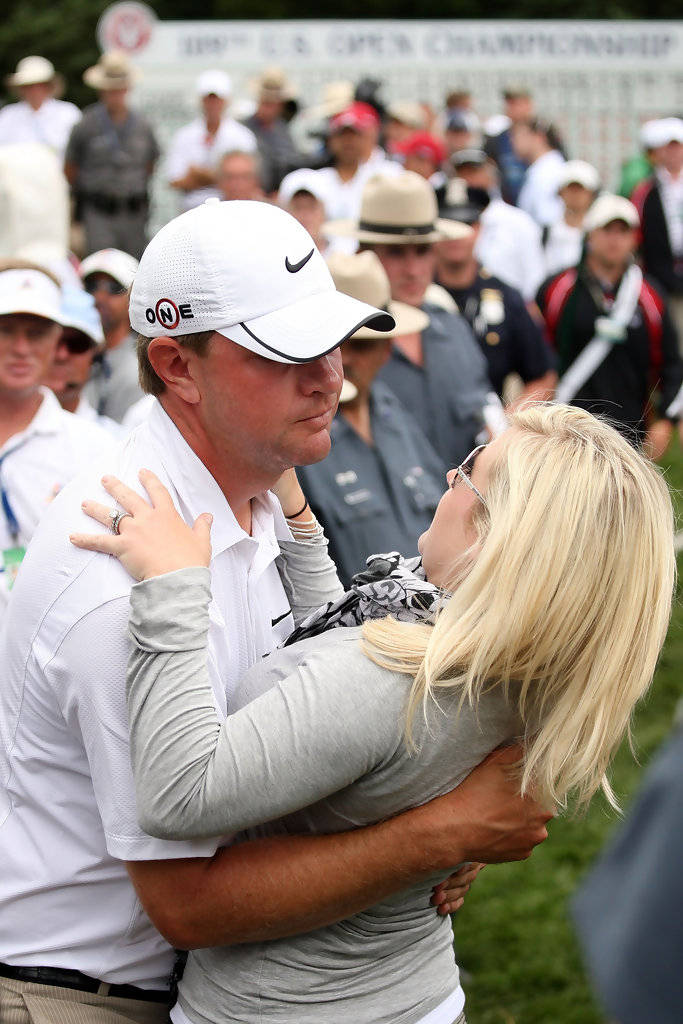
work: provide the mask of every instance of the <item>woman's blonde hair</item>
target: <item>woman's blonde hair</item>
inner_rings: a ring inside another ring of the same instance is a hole
[[[485,506],[477,502],[471,520],[479,539],[467,558],[454,568],[454,591],[433,625],[400,623],[390,618],[366,623],[363,629],[365,654],[382,666],[414,676],[407,714],[407,739],[412,743],[414,715],[422,708],[424,715],[440,689],[460,688],[462,700],[475,706],[482,692],[500,684],[517,703],[525,729],[522,786],[563,807],[572,792],[583,805],[600,786],[615,809],[619,807],[606,776],[610,758],[628,727],[633,707],[649,686],[668,626],[675,575],[673,510],[668,490],[660,472],[610,425],[577,408],[560,405],[531,405],[513,415],[501,454],[489,472]]]

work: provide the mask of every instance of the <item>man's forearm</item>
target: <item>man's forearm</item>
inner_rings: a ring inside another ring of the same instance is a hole
[[[190,948],[267,940],[308,931],[341,920],[434,873],[447,872],[462,861],[491,862],[523,859],[548,836],[544,825],[552,815],[528,798],[522,798],[508,767],[519,758],[519,747],[492,753],[455,791],[382,823],[349,832],[326,836],[275,837],[226,847],[210,859],[128,863],[128,869],[141,900],[156,927],[175,947]]]

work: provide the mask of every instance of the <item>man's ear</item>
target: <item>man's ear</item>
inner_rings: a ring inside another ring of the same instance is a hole
[[[189,404],[196,404],[200,401],[201,395],[195,379],[193,371],[196,355],[189,349],[183,346],[174,338],[162,336],[152,339],[148,346],[148,356],[151,366],[164,383],[167,389]]]

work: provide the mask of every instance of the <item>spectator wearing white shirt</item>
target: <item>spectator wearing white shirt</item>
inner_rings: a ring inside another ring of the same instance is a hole
[[[55,93],[59,90],[61,83],[51,62],[40,56],[28,56],[19,61],[15,73],[6,79],[7,85],[18,93],[20,99],[18,103],[9,104],[0,111],[0,145],[23,143],[39,143],[47,146],[62,160],[72,127],[81,119],[81,113],[75,105],[56,98]]]
[[[498,189],[498,173],[494,164],[483,150],[466,150],[456,154],[450,160],[458,176],[471,186],[485,189],[491,197],[490,203],[482,213],[479,234],[475,247],[475,254],[479,262],[488,268],[491,273],[521,293],[527,303],[533,302],[538,289],[545,277],[540,228],[528,214],[503,200]]]
[[[60,338],[60,291],[56,278],[36,265],[6,262],[0,266],[0,547],[3,556],[0,566],[0,617],[4,614],[9,595],[28,544],[44,511],[62,487],[99,453],[106,454],[112,444],[110,436],[98,426],[79,419],[63,410],[51,391],[41,385],[52,363]]]
[[[51,367],[44,382],[55,394],[62,408],[90,422],[96,423],[117,439],[123,436],[121,425],[109,417],[99,414],[84,394],[84,389],[91,377],[94,359],[104,351],[104,338],[101,321],[93,297],[80,287],[62,286],[62,298],[60,310],[60,322],[62,332]]]
[[[201,116],[179,130],[171,140],[166,162],[166,177],[170,185],[181,194],[181,210],[187,210],[199,205],[207,198],[221,196],[217,181],[217,168],[221,156],[230,151],[254,152],[257,148],[257,141],[252,131],[227,114],[232,91],[231,78],[222,70],[207,70],[200,74],[195,85],[202,111]]]
[[[573,160],[567,162],[561,170],[558,185],[558,193],[564,205],[562,217],[544,227],[542,237],[546,275],[549,276],[568,267],[577,265],[581,257],[584,236],[583,221],[599,190],[600,184],[599,175],[596,168],[582,160]]]
[[[537,118],[527,122],[518,122],[512,126],[512,146],[517,156],[528,164],[517,202],[518,206],[525,211],[541,226],[548,225],[562,216],[562,202],[558,195],[557,188],[565,159],[560,150],[560,140],[553,126]]]

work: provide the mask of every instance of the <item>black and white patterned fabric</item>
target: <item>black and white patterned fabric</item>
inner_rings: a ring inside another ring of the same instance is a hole
[[[367,560],[367,568],[352,578],[351,587],[342,597],[321,607],[306,618],[287,639],[283,646],[288,646],[300,640],[314,636],[333,628],[356,626],[369,619],[383,618],[389,615],[400,621],[431,620],[446,595],[443,591],[426,580],[420,557],[405,559],[397,552],[371,555]]]

